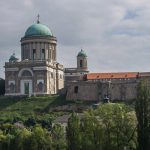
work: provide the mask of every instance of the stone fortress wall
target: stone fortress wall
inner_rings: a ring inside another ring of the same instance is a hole
[[[76,81],[78,82],[73,82],[69,84],[68,84],[67,88],[67,92],[66,99],[69,100],[77,100],[94,101],[103,101],[104,97],[107,95],[111,101],[119,101],[121,100],[126,101],[130,101],[136,98],[136,92],[137,82],[130,81],[126,82],[114,82],[110,84],[111,83],[105,82],[100,82],[98,81],[94,82]]]

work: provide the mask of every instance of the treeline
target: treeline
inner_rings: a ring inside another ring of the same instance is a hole
[[[72,150],[112,150],[133,149],[133,150],[137,148],[137,134],[136,125],[137,123],[135,113],[131,108],[123,104],[102,104],[98,109],[92,110],[92,109],[86,112],[81,116],[75,113],[72,114],[68,121],[68,125],[66,130],[60,125],[56,123],[53,127],[50,121],[43,124],[35,121],[31,118],[24,122],[24,124],[18,123],[11,124],[9,123],[4,123],[0,125],[0,149],[5,150],[13,150],[11,149],[18,150],[67,150],[65,149]]]
[[[30,128],[25,128],[23,127],[10,124],[3,124],[2,126],[1,124],[0,137],[0,149],[3,150],[55,150],[59,149],[63,150],[66,149],[65,139],[63,129],[63,127],[59,125],[54,125],[54,126],[51,131],[46,130],[48,129],[43,128],[39,125],[35,125],[34,127]]]

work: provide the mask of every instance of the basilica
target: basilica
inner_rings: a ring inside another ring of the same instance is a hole
[[[14,54],[10,57],[9,62],[5,62],[5,91],[6,91],[5,95],[44,95],[54,94],[58,93],[58,91],[64,87],[64,69],[63,65],[59,64],[57,61],[57,51],[56,53],[57,40],[56,38],[48,27],[40,22],[38,17],[37,23],[34,24],[28,27],[20,41],[21,43],[21,61],[18,61]]]

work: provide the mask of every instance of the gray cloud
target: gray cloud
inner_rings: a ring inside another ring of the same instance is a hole
[[[0,34],[1,32],[0,41],[0,76],[4,77],[4,71],[3,67],[5,61],[8,61],[10,55],[15,51],[17,56],[20,57],[20,39],[24,34],[27,27],[36,22],[36,17],[39,12],[40,14],[40,19],[42,23],[48,25],[58,40],[58,62],[62,63],[66,67],[76,67],[76,56],[81,47],[85,50],[88,56],[88,60],[89,70],[92,72],[97,72],[128,71],[150,71],[149,63],[150,53],[150,15],[150,6],[148,0],[128,0],[124,1],[118,0],[109,0],[105,1],[99,0],[89,0],[91,1],[83,0],[54,0],[43,0],[45,1],[37,0],[1,0],[0,3],[1,8],[0,11]]]

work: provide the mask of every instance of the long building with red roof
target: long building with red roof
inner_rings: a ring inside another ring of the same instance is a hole
[[[117,79],[131,79],[136,78],[140,75],[139,74],[138,72],[119,72],[117,73],[92,73],[86,74],[86,80],[97,80],[110,79],[108,80]]]

